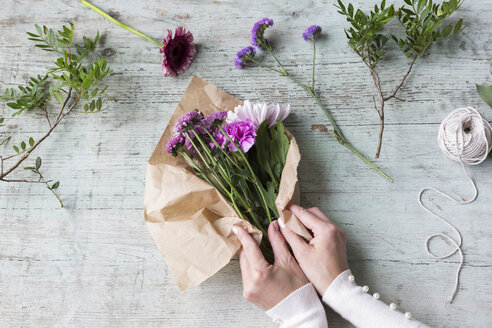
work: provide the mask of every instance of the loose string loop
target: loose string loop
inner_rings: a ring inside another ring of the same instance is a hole
[[[444,300],[448,304],[453,301],[458,289],[460,273],[464,262],[464,255],[462,249],[462,236],[458,229],[443,217],[432,211],[422,203],[422,195],[427,191],[432,191],[443,196],[451,201],[455,204],[462,205],[471,203],[476,200],[478,194],[478,190],[474,181],[467,172],[464,164],[477,165],[483,162],[487,157],[492,147],[492,128],[486,119],[475,109],[469,107],[456,109],[448,115],[440,125],[438,137],[438,143],[441,150],[451,159],[460,162],[467,180],[472,184],[474,192],[473,197],[468,200],[463,200],[455,198],[435,188],[429,187],[424,188],[419,192],[418,199],[419,204],[425,211],[451,228],[451,229],[457,237],[456,239],[443,232],[430,235],[425,242],[425,248],[428,255],[436,259],[445,259],[450,257],[458,252],[460,256],[460,260],[455,279],[454,287],[449,297]],[[440,256],[432,252],[429,245],[431,240],[438,237],[449,242],[453,248],[450,252]]]

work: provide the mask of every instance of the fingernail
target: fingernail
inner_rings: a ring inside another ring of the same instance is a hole
[[[238,234],[238,230],[236,226],[232,226],[232,229],[231,229],[233,233],[237,235]]]
[[[285,222],[283,218],[278,218],[278,222],[281,229],[282,227],[282,230],[285,226]]]

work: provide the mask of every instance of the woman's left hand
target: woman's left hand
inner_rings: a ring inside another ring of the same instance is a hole
[[[243,295],[246,300],[266,311],[272,308],[294,291],[308,283],[308,280],[291,254],[288,249],[285,241],[279,229],[278,222],[274,221],[270,225],[268,229],[268,235],[274,254],[274,264],[272,265],[267,262],[262,254],[260,249],[252,237],[242,228],[234,225],[233,230],[243,246],[240,253],[240,262],[243,285]]]

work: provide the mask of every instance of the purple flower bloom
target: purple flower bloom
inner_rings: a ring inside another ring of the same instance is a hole
[[[206,128],[209,129],[216,127],[219,125],[221,125],[226,118],[229,112],[225,111],[218,111],[211,114],[204,118],[203,122]]]
[[[199,110],[196,110],[189,112],[184,115],[177,120],[174,128],[174,132],[177,134],[182,133],[189,130],[194,126],[200,124],[204,118],[203,114]]]
[[[236,67],[240,69],[244,68],[246,62],[251,60],[255,56],[256,52],[255,48],[248,46],[237,52],[236,57],[234,61]]]
[[[183,135],[175,135],[174,137],[169,140],[166,146],[166,149],[168,153],[174,156],[177,156],[177,151],[183,144],[185,140],[184,139]]]
[[[264,38],[264,33],[267,27],[273,26],[273,20],[269,18],[264,18],[255,23],[255,24],[251,32],[252,38],[252,45],[258,47],[259,49],[263,49],[267,46],[268,42],[268,40]]]
[[[239,121],[231,123],[225,125],[223,129],[225,133],[230,137],[228,137],[219,132],[215,136],[218,143],[224,149],[227,145],[229,150],[234,152],[238,151],[234,145],[230,143],[229,139],[232,139],[236,145],[239,145],[241,149],[244,153],[248,152],[250,148],[254,145],[256,140],[256,136],[257,126],[248,120],[245,121]]]
[[[306,29],[302,35],[305,41],[313,40],[313,41],[317,39],[321,33],[322,29],[320,26],[316,25],[312,25]]]
[[[176,28],[173,38],[172,36],[172,31],[168,29],[168,35],[163,40],[163,48],[160,49],[160,53],[164,54],[162,69],[164,76],[175,76],[182,73],[187,70],[196,54],[196,50],[193,41],[193,36],[188,30],[188,32],[181,26]]]

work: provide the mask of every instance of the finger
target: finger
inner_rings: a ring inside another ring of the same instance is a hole
[[[324,221],[314,214],[299,206],[294,204],[291,204],[286,208],[290,211],[309,229],[314,231],[317,228],[321,225]]]
[[[282,218],[279,218],[278,221],[280,228],[280,230],[285,239],[290,246],[296,258],[302,257],[302,254],[308,250],[310,246],[306,242],[302,237],[285,225]]]
[[[239,258],[241,273],[243,280],[243,282],[246,277],[250,276],[251,269],[245,253],[243,249],[240,250]]]
[[[237,236],[243,247],[244,252],[248,260],[250,267],[255,269],[259,269],[263,267],[266,267],[270,264],[268,264],[255,241],[248,232],[239,226],[234,226],[233,231]]]
[[[279,229],[278,222],[274,221],[269,225],[268,232],[268,236],[273,250],[275,263],[281,263],[287,261],[291,255],[289,251],[285,240]]]
[[[308,209],[307,210],[307,211],[317,216],[321,219],[330,223],[333,223],[330,218],[317,207],[313,207]]]

